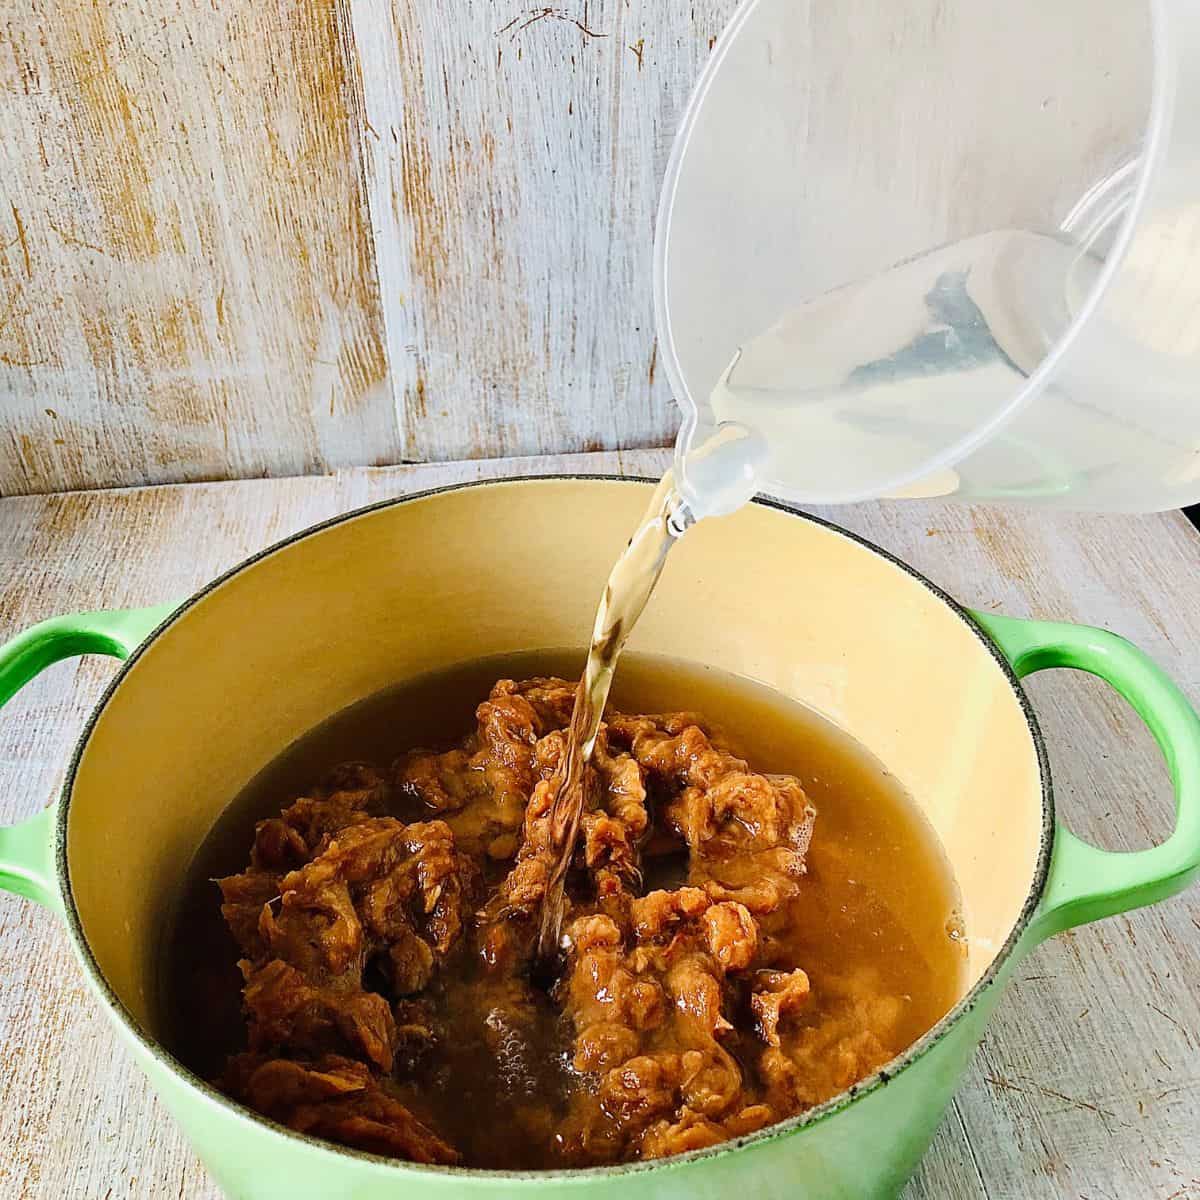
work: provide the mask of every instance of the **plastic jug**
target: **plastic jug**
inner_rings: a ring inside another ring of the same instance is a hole
[[[688,491],[687,449],[724,423],[762,444],[758,487],[800,502],[834,503],[884,496],[945,496],[1115,511],[1155,511],[1200,500],[1200,69],[1200,6],[1192,0],[985,0],[957,5],[938,0],[747,0],[724,32],[692,96],[668,166],[656,231],[655,285],[660,354],[685,415],[675,470]]]

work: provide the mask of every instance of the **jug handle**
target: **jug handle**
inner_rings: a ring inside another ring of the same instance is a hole
[[[52,663],[73,656],[94,653],[125,659],[179,607],[173,603],[139,609],[70,614],[52,618],[31,626],[0,647],[0,707],[24,685]],[[55,835],[58,805],[55,801],[34,816],[16,825],[0,828],[0,888],[34,900],[56,912],[63,912],[63,903],[55,866]]]
[[[1066,667],[1084,671],[1103,679],[1124,697],[1150,730],[1165,757],[1175,795],[1177,817],[1172,835],[1155,847],[1131,852],[1110,852],[1088,844],[1056,821],[1048,879],[1026,935],[1033,943],[1071,927],[1153,903],[1178,893],[1200,876],[1200,718],[1182,692],[1149,657],[1125,639],[1104,630],[1075,624],[1024,620],[988,613],[969,613],[1003,654],[1019,679],[1039,670]]]

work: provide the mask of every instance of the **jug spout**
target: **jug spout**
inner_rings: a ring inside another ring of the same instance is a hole
[[[693,520],[729,514],[746,504],[762,486],[763,469],[767,459],[767,444],[762,434],[750,426],[734,421],[727,421],[714,425],[694,418],[685,422],[676,443],[676,487]]]
[[[887,496],[1034,504],[1080,510],[1147,512],[1200,502],[1200,319],[1200,73],[1187,68],[1200,52],[1200,9],[1185,0],[1117,3],[1082,42],[1074,7],[1013,0],[999,25],[990,7],[907,0],[893,6],[797,5],[789,0],[744,0],[697,84],[669,161],[656,230],[654,281],[660,360],[685,413],[702,430],[733,421],[763,438],[760,488],[800,503],[838,504]]]

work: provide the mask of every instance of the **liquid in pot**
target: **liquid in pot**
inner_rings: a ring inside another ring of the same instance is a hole
[[[819,715],[761,685],[718,671],[649,654],[625,655],[609,705],[623,713],[699,712],[721,728],[725,742],[758,773],[795,776],[816,813],[802,875],[778,912],[754,917],[755,959],[716,962],[726,940],[683,944],[684,960],[668,962],[692,928],[714,930],[742,907],[738,901],[682,887],[690,871],[686,844],[665,835],[653,778],[646,787],[650,826],[638,850],[640,871],[631,893],[683,896],[691,914],[636,899],[632,923],[675,922],[628,954],[604,925],[577,933],[572,962],[559,980],[531,984],[526,964],[533,931],[509,920],[496,904],[520,841],[482,856],[470,927],[415,997],[396,998],[368,963],[361,985],[387,993],[400,1031],[428,1026],[434,1035],[413,1048],[400,1035],[385,1088],[452,1156],[438,1159],[481,1168],[551,1168],[646,1157],[697,1147],[820,1103],[910,1044],[944,1015],[962,993],[965,965],[956,883],[938,840],[910,797],[872,756]],[[244,870],[257,822],[277,815],[334,766],[354,759],[387,766],[412,747],[449,748],[474,727],[476,707],[497,679],[577,675],[578,653],[536,652],[480,661],[398,685],[337,715],[288,748],[231,803],[195,856],[168,939],[163,994],[169,1047],[198,1074],[216,1080],[246,1044],[239,948],[222,916],[217,880]],[[667,999],[666,1009],[620,1026],[599,1009],[580,982],[589,972],[633,972],[644,962],[647,996]],[[438,817],[409,789],[388,793],[387,814],[407,823]],[[707,977],[721,989],[721,1028],[711,1037],[694,1024]],[[488,960],[488,927],[524,930],[525,942],[499,968]],[[697,1072],[722,1064],[744,1093],[732,1101],[705,1090]],[[657,1092],[641,1089],[652,1069],[663,1083]],[[622,1071],[635,1083],[624,1112]],[[578,912],[596,909],[594,898],[575,896]],[[806,994],[790,1002],[801,974]],[[600,1034],[625,1046],[605,1049]]]

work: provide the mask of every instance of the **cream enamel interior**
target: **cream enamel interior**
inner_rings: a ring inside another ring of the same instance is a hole
[[[647,486],[609,480],[548,480],[498,483],[436,494],[361,514],[290,543],[234,574],[191,606],[133,664],[97,718],[76,771],[67,826],[69,880],[85,936],[108,983],[140,1023],[153,1034],[157,959],[164,916],[189,859],[225,804],[287,744],[333,713],[403,677],[490,653],[585,643],[600,588],[647,501]],[[966,988],[984,974],[1018,919],[1036,871],[1043,817],[1040,765],[1029,724],[1004,671],[965,622],[929,589],[898,566],[832,529],[756,504],[729,518],[701,523],[676,550],[630,645],[746,674],[820,710],[865,744],[902,780],[934,825],[950,857],[963,893],[969,952]]]

